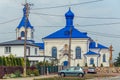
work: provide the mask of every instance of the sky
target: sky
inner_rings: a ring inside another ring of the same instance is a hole
[[[32,26],[34,26],[35,31],[34,35],[35,37],[34,38],[36,42],[42,42],[42,38],[64,27],[66,22],[65,23],[65,19],[64,15],[68,10],[70,6],[71,8],[71,9],[75,16],[74,19],[74,26],[79,30],[85,32],[87,32],[90,37],[94,40],[97,40],[99,44],[100,43],[108,47],[111,45],[112,45],[114,50],[113,53],[113,58],[115,59],[120,51],[120,8],[119,10],[120,4],[120,0],[26,0],[29,2],[27,3],[33,4],[30,9],[30,13],[29,18],[30,21]],[[15,40],[16,38],[16,31],[15,33],[16,28],[19,24],[23,15],[23,11],[22,11],[25,0],[1,0],[0,3],[0,42],[10,41],[11,40]],[[74,4],[82,3],[86,2],[90,2],[91,1],[97,1],[95,2],[90,3],[75,5],[71,5]],[[69,5],[69,6],[54,8],[48,8],[50,7],[61,6],[64,5]],[[62,15],[60,16],[49,16],[51,15]],[[88,17],[94,17],[94,19],[92,18],[85,18]],[[108,24],[106,25],[99,25],[101,24]]]

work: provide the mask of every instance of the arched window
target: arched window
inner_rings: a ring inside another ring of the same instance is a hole
[[[94,59],[92,57],[90,60],[90,64],[94,64]]]
[[[23,30],[21,33],[21,37],[25,37],[25,32]]]
[[[81,48],[80,47],[76,47],[76,59],[81,59]]]
[[[54,47],[52,49],[52,57],[57,58],[57,49],[58,48]]]
[[[33,33],[32,31],[31,33],[31,38],[33,39],[34,38]]]
[[[103,62],[106,62],[106,55],[104,53],[103,58]]]

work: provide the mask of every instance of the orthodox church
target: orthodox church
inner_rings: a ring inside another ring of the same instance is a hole
[[[27,50],[26,54],[28,58],[31,62],[31,64],[33,64],[40,61],[43,61],[44,58],[54,58],[58,60],[58,65],[67,66],[70,61],[70,66],[78,66],[76,65],[85,66],[87,63],[87,66],[93,66],[93,63],[95,66],[99,66],[102,64],[107,67],[108,65],[109,67],[109,56],[110,58],[109,52],[109,48],[104,46],[103,45],[96,42],[90,37],[87,34],[87,32],[82,32],[80,31],[73,25],[74,13],[73,13],[70,8],[66,13],[65,15],[66,23],[65,27],[55,32],[54,32],[43,38],[43,43],[36,43],[34,40],[34,28],[30,23],[28,19],[27,23],[27,27],[26,25],[27,31]],[[24,48],[25,30],[25,18],[26,20],[25,14],[26,8],[24,8],[23,11],[23,17],[16,29],[16,40],[9,41],[0,43],[0,56],[7,56],[10,54],[12,54],[16,56],[17,57],[24,57]]]

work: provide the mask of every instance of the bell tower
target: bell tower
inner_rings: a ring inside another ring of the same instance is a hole
[[[22,19],[16,29],[16,39],[19,40],[24,40],[25,38],[25,26],[26,24],[27,32],[27,40],[35,41],[34,40],[34,27],[32,26],[31,25],[28,18],[27,24],[26,22],[25,24],[26,20],[25,22],[26,19],[25,15],[26,11],[26,8],[24,6],[23,11],[23,15]]]

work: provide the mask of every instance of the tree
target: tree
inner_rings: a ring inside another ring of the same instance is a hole
[[[26,60],[26,66],[29,67],[30,67],[30,62],[28,58]]]
[[[81,65],[77,64],[78,67]]]
[[[120,51],[119,54],[117,58],[115,60],[114,64],[116,67],[120,67]]]
[[[103,66],[102,62],[100,67],[104,67]]]
[[[3,62],[2,61],[2,57],[0,57],[0,65],[1,67]]]
[[[7,66],[7,62],[6,57],[3,56],[3,65],[6,66]]]
[[[95,64],[93,64],[93,67],[95,67]]]
[[[85,63],[85,67],[88,67],[87,63]]]

